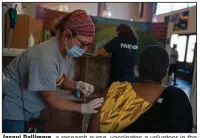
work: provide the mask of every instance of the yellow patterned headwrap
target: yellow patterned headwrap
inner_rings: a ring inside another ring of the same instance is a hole
[[[100,131],[103,132],[119,132],[123,130],[126,127],[131,124],[135,121],[146,111],[151,107],[151,104],[140,97],[139,97],[133,89],[131,83],[125,82],[124,83],[118,82],[114,82],[110,87],[106,96],[105,102],[101,110],[100,127]]]

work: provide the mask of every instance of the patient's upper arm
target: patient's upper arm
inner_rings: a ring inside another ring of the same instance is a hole
[[[89,121],[88,128],[88,132],[91,133],[96,133],[100,132],[100,122],[101,108],[99,108],[98,111],[98,113],[94,114],[92,114],[90,120]],[[102,95],[104,98],[105,100],[106,96],[108,90],[105,90],[103,94]]]

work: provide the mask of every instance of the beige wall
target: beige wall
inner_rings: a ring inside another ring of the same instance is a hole
[[[35,17],[36,15],[36,3],[22,3],[23,7],[25,7],[24,11],[25,13],[26,14],[32,17]]]
[[[78,9],[82,9],[86,10],[86,12],[90,15],[97,16],[98,7],[98,3],[68,3],[69,9],[69,11],[73,11]]]
[[[144,7],[143,16],[144,16],[142,20],[144,22],[151,22],[153,17],[153,4],[155,3],[144,3]]]
[[[111,18],[117,19],[130,20],[132,17],[133,21],[146,22],[150,22],[152,19],[152,13],[153,7],[153,3],[144,3],[144,7],[143,16],[141,19],[139,16],[139,3],[107,3],[108,6],[112,14]]]
[[[90,15],[97,16],[98,7],[98,3],[61,3],[63,4],[67,4],[68,6],[68,11],[65,12],[71,12],[75,10],[80,9],[86,10],[86,12]],[[51,9],[55,9],[56,11],[56,9],[60,3],[39,3],[45,7],[49,7]]]
[[[136,14],[138,13],[135,13],[135,15],[133,13],[135,12],[132,12],[133,10],[134,5],[136,8],[137,6],[137,2],[135,5],[132,3],[107,3],[108,7],[112,14],[112,16],[110,18],[118,19],[129,20],[132,18],[133,18],[133,16],[137,16]]]
[[[169,28],[170,34],[174,33],[179,34],[194,33],[196,33],[197,32],[196,27],[196,21],[197,23],[196,14],[196,7],[197,6],[193,7],[177,11],[164,14],[159,15],[157,16],[158,22],[164,22],[164,17],[167,16],[172,15],[176,13],[184,12],[185,11],[189,11],[189,16],[188,25],[188,29],[180,31],[173,31],[173,24],[171,23],[170,22],[168,26]]]
[[[135,21],[148,22],[152,20],[152,11],[153,3],[144,3],[144,7],[143,16],[141,19],[139,16],[139,3],[107,3],[108,6],[110,11],[111,11],[112,15],[110,18],[126,20],[134,19],[132,20]],[[79,9],[84,9],[90,15],[97,16],[98,14],[98,3],[62,3],[63,4],[67,4],[68,6],[68,11],[65,12],[70,12]],[[26,14],[30,16],[35,17],[36,9],[36,3],[22,3],[26,8]],[[46,7],[56,10],[58,7],[58,6],[60,3],[38,3]]]
[[[133,19],[134,20],[138,20],[139,16],[138,15],[138,10],[139,4],[137,3],[107,3],[108,7],[112,14],[113,15],[109,18],[119,19],[130,20],[132,17]],[[65,3],[68,5],[69,9],[68,11],[70,12],[77,9],[82,9],[86,10],[86,12],[90,15],[97,16],[98,14],[98,3]],[[56,7],[60,4],[58,3],[44,3],[43,6],[48,7],[52,9],[56,9]]]

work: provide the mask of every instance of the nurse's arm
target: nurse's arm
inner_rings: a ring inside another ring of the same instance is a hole
[[[56,95],[56,91],[41,91],[40,94],[43,99],[47,105],[51,107],[52,108],[54,108],[61,111],[70,111],[79,112],[80,114],[81,110],[81,104],[79,104],[65,100],[61,98],[57,98]]]
[[[89,121],[88,128],[87,132],[90,133],[99,133],[100,131],[100,122],[101,108],[98,108],[98,113],[94,114],[92,114]],[[102,95],[104,98],[105,99],[106,99],[106,95],[108,90],[105,90]]]
[[[76,90],[77,83],[78,82],[67,78],[65,78],[61,86],[61,90],[62,89],[66,90],[64,89],[69,90]]]

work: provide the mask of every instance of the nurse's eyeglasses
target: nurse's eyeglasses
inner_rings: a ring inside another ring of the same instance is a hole
[[[92,43],[85,42],[81,41],[78,37],[76,37],[80,43],[81,44],[80,47],[81,48],[85,50],[87,50],[87,49]]]

